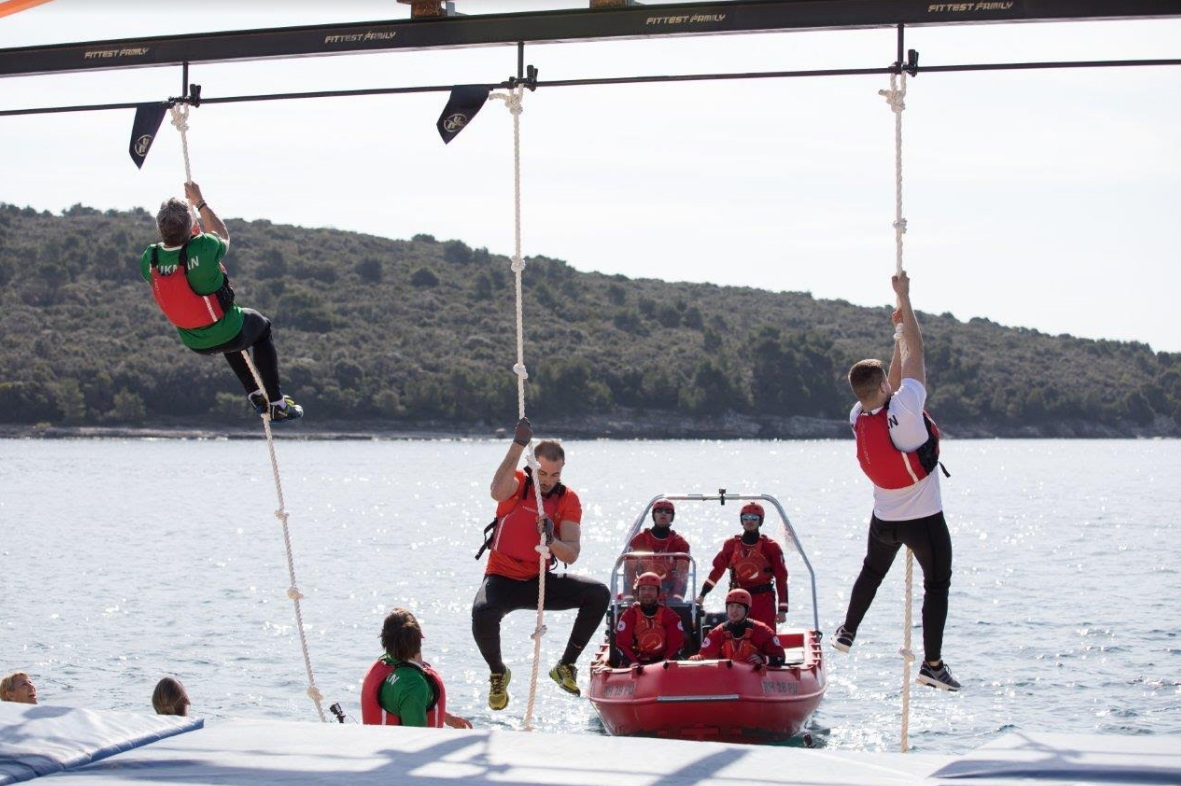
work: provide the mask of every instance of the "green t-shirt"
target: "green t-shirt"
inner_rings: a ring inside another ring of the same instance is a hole
[[[411,667],[393,670],[382,684],[379,693],[379,702],[386,711],[399,717],[403,726],[422,727],[427,726],[427,707],[436,699],[433,687],[420,669]],[[402,663],[386,655],[381,659],[386,665],[395,666]]]
[[[224,284],[224,276],[220,264],[228,249],[228,244],[215,234],[205,233],[189,240],[187,253],[188,259],[187,277],[194,291],[201,295],[214,294]],[[192,330],[177,328],[183,344],[190,349],[208,349],[228,342],[234,339],[243,328],[243,313],[235,304],[219,321],[209,326]],[[167,274],[179,263],[180,247],[168,250],[160,244],[158,258],[158,265],[162,273]],[[141,258],[141,273],[146,282],[151,282],[151,260],[153,247],[149,246]]]

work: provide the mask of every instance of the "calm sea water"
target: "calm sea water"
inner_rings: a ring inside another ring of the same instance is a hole
[[[260,442],[130,441],[0,441],[0,671],[30,671],[44,702],[105,709],[149,710],[151,689],[162,674],[183,680],[200,716],[314,719],[295,633],[274,491],[265,446]],[[912,744],[924,752],[964,752],[1010,729],[1181,735],[1181,445],[1178,441],[948,441],[944,500],[956,550],[945,656],[966,689],[955,697],[916,686],[912,706]],[[326,696],[358,718],[358,681],[377,653],[381,620],[388,609],[403,604],[418,613],[427,634],[426,655],[448,678],[451,709],[481,726],[519,726],[525,703],[531,646],[529,612],[513,614],[503,627],[506,660],[517,675],[510,709],[496,715],[485,709],[486,669],[471,640],[469,608],[483,569],[472,557],[492,510],[486,487],[506,445],[499,442],[280,442],[279,450],[316,679]],[[567,480],[585,500],[584,547],[576,570],[604,578],[636,513],[657,492],[771,492],[783,502],[817,571],[820,620],[826,633],[839,624],[863,553],[871,493],[856,466],[850,442],[603,442],[569,442]],[[863,626],[850,657],[829,651],[831,687],[810,728],[818,744],[851,750],[894,750],[899,729],[902,562],[900,557]],[[676,523],[701,559],[737,528],[737,507],[682,503]],[[589,702],[565,696],[546,680],[539,690],[539,727],[562,732],[603,734]],[[807,574],[792,554],[792,624],[811,621]],[[542,655],[547,668],[560,654],[574,613],[552,613]]]

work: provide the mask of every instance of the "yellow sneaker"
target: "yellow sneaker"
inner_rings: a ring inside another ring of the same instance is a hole
[[[575,696],[580,696],[581,692],[576,681],[576,665],[559,664],[549,671],[550,678],[556,682],[563,690]]]
[[[490,689],[488,697],[488,704],[490,708],[495,711],[503,710],[507,705],[510,699],[510,695],[507,689],[511,679],[511,670],[506,668],[505,674],[498,674],[494,673],[490,675]]]

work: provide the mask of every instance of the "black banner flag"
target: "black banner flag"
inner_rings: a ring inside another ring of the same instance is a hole
[[[137,109],[130,142],[129,151],[132,158],[138,168],[142,168],[144,162],[157,133],[168,110],[167,105],[162,103],[138,105]]]
[[[436,124],[439,132],[445,144],[451,142],[471,121],[480,110],[486,101],[490,92],[490,88],[477,86],[458,86],[452,89],[448,102]]]

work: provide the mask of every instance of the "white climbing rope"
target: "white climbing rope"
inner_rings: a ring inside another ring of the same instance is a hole
[[[317,712],[322,722],[329,722],[322,707],[323,696],[316,686],[304,626],[300,601],[304,596],[298,588],[295,572],[293,551],[288,520],[289,515],[285,508],[285,501],[271,429],[271,410],[263,382],[248,352],[244,350],[240,353],[247,364],[255,383],[268,403],[261,418],[264,428],[278,500],[278,509],[274,512],[282,527],[290,584],[286,594],[293,602],[300,644],[308,681],[307,694],[315,704]]]
[[[257,386],[267,403],[262,419],[278,498],[279,506],[275,513],[282,525],[290,584],[286,594],[293,601],[298,631],[308,682],[307,694],[314,702],[321,721],[328,722],[322,707],[323,694],[316,688],[303,622],[300,601],[304,596],[299,590],[295,574],[293,552],[284,497],[271,428],[270,403],[260,376],[248,352],[242,351],[242,355]],[[186,103],[171,106],[172,123],[180,133],[185,169],[186,183],[193,182],[187,136],[189,107]],[[196,219],[200,219],[194,207],[190,204],[190,211]]]
[[[895,275],[903,274],[903,237],[907,229],[907,222],[903,215],[902,204],[903,175],[902,114],[905,109],[906,83],[906,71],[890,74],[890,90],[878,90],[879,95],[885,98],[894,115],[895,135],[895,216],[894,220],[896,261]],[[906,555],[903,646],[898,650],[903,660],[902,711],[900,737],[900,748],[903,753],[909,751],[909,720],[912,664],[916,660],[912,650],[913,552],[907,547]],[[902,338],[902,325],[900,321],[895,328],[894,340],[899,342]]]
[[[192,182],[191,166],[187,136],[188,126],[188,119],[190,108],[188,104],[173,104],[170,108],[171,122],[180,134],[185,171],[186,183]],[[189,209],[194,221],[199,223],[200,218],[195,206],[190,204]]]
[[[489,97],[504,101],[513,118],[514,150],[514,223],[515,244],[511,267],[515,277],[517,361],[513,368],[518,384],[518,417],[525,418],[525,385],[528,375],[524,360],[523,279],[523,272],[526,266],[522,252],[521,151],[520,116],[523,110],[524,85],[519,85],[506,93],[492,93]],[[525,731],[532,731],[541,656],[541,641],[546,632],[544,621],[544,598],[550,553],[543,533],[536,548],[539,554],[538,598],[535,630],[531,635],[534,645],[528,700],[524,720]],[[533,452],[532,439],[526,449],[526,463],[531,468],[534,479],[533,486],[538,514],[545,515],[538,477],[538,463]]]

